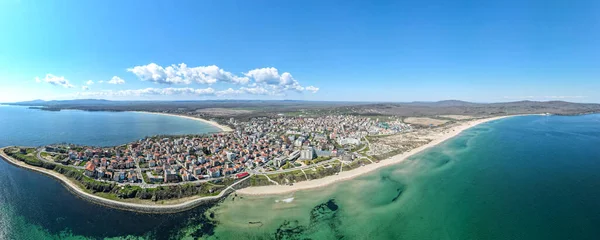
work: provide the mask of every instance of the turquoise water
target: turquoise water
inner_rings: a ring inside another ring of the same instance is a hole
[[[546,239],[598,239],[600,235],[600,167],[600,114],[574,117],[545,116],[530,116],[505,119],[477,126],[455,138],[395,166],[387,167],[367,175],[329,187],[282,196],[231,198],[215,208],[219,224],[215,230],[216,235],[223,238],[265,239],[269,238],[292,239]],[[278,200],[287,198],[295,198],[290,204]]]
[[[77,199],[52,179],[0,162],[0,239],[123,238],[175,239],[199,237],[217,239],[489,239],[598,239],[600,218],[600,114],[572,117],[550,116],[530,116],[505,119],[477,126],[440,145],[399,164],[381,169],[369,174],[324,188],[277,196],[252,197],[232,195],[216,206],[207,206],[178,214],[160,215],[138,214],[105,208]],[[0,107],[0,145],[36,145],[60,141],[107,145],[123,143],[151,134],[184,131],[204,125],[195,121],[154,115],[131,113],[45,112],[20,108]],[[44,126],[31,127],[31,122],[40,124],[37,119],[44,119]],[[143,121],[147,128],[136,128],[137,121]],[[51,124],[59,121],[71,121],[69,125]],[[121,125],[121,129],[108,130],[113,124]],[[94,130],[72,126],[96,126]],[[9,121],[6,117],[6,110],[12,114]],[[293,198],[290,203],[279,200]],[[89,120],[96,124],[86,125]]]

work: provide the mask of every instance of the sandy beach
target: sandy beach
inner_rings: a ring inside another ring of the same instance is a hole
[[[204,123],[209,124],[220,129],[221,131],[225,132],[229,132],[234,131],[228,126],[219,124],[219,123],[200,118],[189,116],[174,114],[163,113],[155,112],[136,111],[134,111],[139,113],[154,114],[167,116],[171,116],[189,119],[199,121]]]
[[[423,151],[424,150],[437,145],[451,138],[456,136],[465,130],[480,124],[504,118],[518,116],[523,116],[521,115],[514,115],[512,116],[502,116],[482,119],[478,119],[464,122],[445,131],[436,134],[435,139],[429,143],[401,154],[389,158],[381,161],[378,163],[369,164],[359,168],[348,171],[344,171],[336,175],[328,176],[323,178],[299,182],[291,186],[287,185],[277,185],[254,187],[249,187],[238,190],[236,193],[248,195],[269,195],[284,194],[302,190],[324,187],[340,181],[351,179],[356,177],[373,171],[380,168],[401,162],[414,155]]]

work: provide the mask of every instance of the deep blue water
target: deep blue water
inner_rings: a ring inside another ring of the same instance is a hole
[[[71,143],[86,145],[104,146],[122,144],[133,141],[146,136],[162,134],[189,134],[213,132],[219,131],[219,129],[207,124],[188,119],[162,115],[130,112],[90,112],[74,110],[52,111],[46,111],[30,109],[24,107],[0,106],[0,146],[17,145],[37,146],[65,141]]]
[[[201,216],[204,211],[202,208],[178,214],[162,215],[139,214],[102,207],[79,199],[69,192],[55,180],[43,175],[12,166],[4,161],[0,161],[0,239],[43,239],[63,236],[80,235],[96,238],[134,235],[139,236],[150,236],[154,238],[164,238],[185,224]],[[30,109],[22,107],[0,106],[0,147],[14,145],[35,146],[60,142],[103,146],[123,144],[147,136],[161,134],[187,134],[219,131],[214,127],[197,121],[175,117],[141,113],[125,112],[101,112],[67,111],[54,112]]]

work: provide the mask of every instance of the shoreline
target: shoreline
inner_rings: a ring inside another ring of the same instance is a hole
[[[23,168],[27,170],[41,173],[57,180],[63,185],[73,194],[77,197],[102,206],[123,210],[143,213],[162,214],[182,212],[210,202],[214,202],[218,201],[232,192],[244,195],[279,195],[304,190],[325,187],[335,183],[351,179],[370,172],[380,168],[401,162],[412,156],[458,135],[463,131],[480,124],[505,118],[520,116],[526,115],[508,115],[467,121],[437,134],[439,136],[429,143],[398,155],[393,156],[378,163],[369,164],[362,167],[347,171],[342,172],[337,175],[328,176],[323,178],[300,182],[296,183],[292,186],[282,185],[274,185],[254,187],[248,187],[240,189],[233,188],[236,184],[250,178],[246,178],[226,188],[217,195],[213,196],[198,197],[181,203],[160,205],[156,204],[132,203],[118,201],[101,197],[87,192],[75,183],[62,174],[40,167],[32,166],[8,156],[3,150],[9,147],[0,148],[0,157],[15,166]],[[173,114],[142,112],[147,113],[184,117],[204,122],[218,126],[225,131],[231,128],[203,119]]]
[[[61,174],[48,169],[32,166],[13,158],[4,153],[4,149],[9,147],[4,147],[0,149],[0,157],[12,165],[28,170],[41,173],[59,181],[70,192],[77,197],[102,206],[114,208],[122,210],[143,213],[160,214],[175,213],[185,211],[207,203],[217,201],[227,195],[232,188],[228,187],[221,191],[218,195],[212,196],[199,197],[188,201],[176,204],[157,205],[133,203],[122,202],[101,197],[86,192],[65,176]],[[245,178],[239,182],[249,179]]]
[[[201,118],[190,116],[175,114],[158,112],[140,111],[132,111],[132,112],[149,114],[153,114],[167,116],[178,117],[193,120],[202,122],[210,125],[214,127],[218,128],[223,132],[232,132],[233,130],[228,126],[220,124],[216,122]]]
[[[244,188],[236,191],[236,193],[244,195],[253,195],[257,196],[266,195],[278,195],[287,194],[302,190],[321,188],[343,181],[352,179],[371,172],[380,168],[388,166],[402,162],[410,157],[459,135],[463,131],[483,123],[485,123],[501,119],[520,116],[528,116],[526,115],[514,115],[500,116],[488,118],[471,120],[458,125],[440,133],[441,136],[427,144],[380,161],[379,163],[373,163],[352,170],[340,172],[339,175],[334,175],[312,180],[298,182],[291,186],[285,185],[275,185],[252,187]]]

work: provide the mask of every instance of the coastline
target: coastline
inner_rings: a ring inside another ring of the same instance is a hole
[[[362,167],[342,172],[337,175],[328,176],[323,178],[306,181],[298,182],[291,186],[283,185],[275,185],[252,187],[244,188],[236,191],[236,193],[244,195],[275,195],[286,194],[302,190],[312,189],[325,187],[345,180],[349,180],[364,174],[371,172],[380,168],[388,166],[402,162],[412,156],[437,145],[458,135],[463,131],[480,124],[506,118],[527,115],[507,115],[468,121],[453,127],[447,131],[439,133],[439,137],[427,144],[381,161],[378,163],[369,164]]]
[[[223,132],[232,132],[233,130],[228,126],[220,124],[216,122],[201,118],[176,114],[164,113],[158,112],[138,111],[132,111],[138,113],[153,114],[166,116],[170,116],[184,118],[202,122],[210,125],[220,129]]]
[[[5,154],[3,150],[9,147],[0,148],[0,157],[12,165],[26,169],[31,171],[38,172],[51,177],[57,180],[76,196],[80,198],[103,206],[129,211],[158,214],[175,213],[185,211],[206,203],[218,201],[223,197],[227,195],[235,184],[226,188],[217,195],[213,196],[199,197],[182,203],[174,204],[157,205],[130,203],[117,201],[97,196],[84,191],[80,187],[65,176],[59,173],[44,168],[32,166],[17,160]],[[238,182],[245,181],[246,178]]]
[[[185,211],[209,202],[216,202],[233,191],[239,194],[246,195],[276,195],[294,192],[301,190],[311,189],[325,187],[340,181],[348,180],[373,171],[380,168],[401,162],[412,156],[458,135],[463,131],[480,124],[500,119],[525,115],[511,115],[509,116],[501,116],[482,119],[477,119],[464,122],[442,132],[436,133],[434,140],[429,143],[398,155],[393,156],[378,163],[372,163],[356,169],[342,172],[338,175],[328,176],[323,178],[295,183],[293,186],[279,185],[252,187],[237,189],[232,187],[250,178],[246,178],[226,188],[217,195],[213,196],[198,197],[181,203],[173,204],[154,204],[132,203],[118,201],[105,198],[86,192],[82,188],[62,174],[40,167],[32,166],[11,157],[4,153],[4,149],[9,147],[0,148],[0,156],[12,165],[32,171],[39,172],[58,180],[62,184],[72,193],[80,198],[104,206],[124,210],[145,213],[154,213],[161,214]],[[203,119],[191,117],[187,117],[191,119],[206,122],[210,124],[215,124],[225,131],[231,129]],[[186,117],[174,114],[151,113],[181,117]]]

